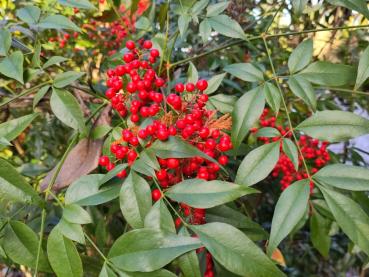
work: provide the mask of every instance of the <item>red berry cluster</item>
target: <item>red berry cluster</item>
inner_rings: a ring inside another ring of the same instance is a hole
[[[70,43],[74,43],[76,38],[78,38],[79,34],[78,32],[73,32],[73,34],[72,35],[68,33],[64,32],[66,33],[60,34],[61,35],[55,37],[51,37],[49,38],[49,42],[53,43],[56,42],[58,43],[58,47],[60,48],[64,48],[68,42]]]
[[[305,135],[301,135],[297,143],[300,148],[305,161],[309,167],[310,174],[314,174],[330,160],[329,152],[327,150],[328,142],[321,142]],[[302,165],[303,161],[301,155],[299,158],[298,170],[296,171],[293,164],[286,154],[282,153],[277,164],[274,169],[271,175],[275,178],[280,178],[280,183],[282,190],[286,189],[289,185],[295,181],[308,178],[308,175],[305,169]],[[292,138],[292,133],[288,127],[285,127],[276,123],[276,119],[274,116],[270,116],[269,109],[264,109],[259,121],[259,124],[263,127],[273,127],[278,129],[283,137]],[[269,143],[273,141],[278,141],[281,137],[266,138],[268,137],[260,137],[257,139],[265,143]],[[251,131],[255,133],[258,129],[254,127]],[[313,187],[312,182],[310,187]]]

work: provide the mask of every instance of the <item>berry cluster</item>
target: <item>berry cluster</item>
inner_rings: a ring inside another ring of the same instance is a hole
[[[74,43],[76,38],[78,38],[79,34],[78,32],[73,32],[73,34],[72,35],[68,33],[65,32],[65,33],[58,35],[60,36],[51,37],[49,38],[49,42],[54,43],[58,43],[58,47],[60,48],[64,48],[65,47],[67,43]]]
[[[305,161],[309,167],[310,174],[314,174],[330,160],[329,152],[327,150],[328,142],[321,142],[305,135],[301,135],[297,143],[300,148]],[[297,172],[295,169],[293,164],[286,154],[282,153],[277,164],[274,169],[271,175],[275,178],[280,178],[280,183],[282,190],[286,189],[290,184],[297,180],[308,178],[308,174],[307,173],[302,165],[303,161],[301,156],[299,156],[299,166]],[[277,124],[275,116],[270,116],[269,109],[264,109],[259,121],[259,124],[263,127],[273,127],[278,129],[283,137],[292,138],[292,133],[289,128]],[[260,137],[257,139],[265,143],[269,143],[273,141],[278,141],[281,137],[266,138],[268,137]],[[254,128],[250,131],[256,132],[258,128]],[[311,188],[313,185],[311,182]]]

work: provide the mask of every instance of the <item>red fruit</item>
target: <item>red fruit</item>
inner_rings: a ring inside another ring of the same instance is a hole
[[[109,162],[109,163],[106,167],[107,170],[110,171],[115,168],[115,164]]]
[[[142,139],[145,139],[148,135],[147,131],[144,129],[142,129],[138,131],[138,137]]]
[[[176,93],[177,92],[182,93],[184,90],[184,85],[181,83],[177,83],[175,86]]]
[[[127,154],[127,159],[129,162],[133,162],[137,157],[137,154],[134,150],[130,150]]]
[[[140,119],[139,115],[135,114],[132,114],[130,118],[130,119],[133,123],[137,123]]]
[[[133,61],[134,57],[135,56],[131,53],[126,53],[125,55],[124,53],[123,60],[127,63],[128,63],[132,61]]]
[[[101,156],[99,159],[99,165],[102,166],[107,166],[110,162],[109,158],[106,156]]]
[[[158,50],[156,49],[152,49],[150,52],[150,56],[154,58],[159,57],[160,54]]]
[[[110,99],[112,98],[116,95],[115,91],[111,88],[109,88],[105,93],[106,97]]]
[[[117,174],[118,179],[119,178],[123,178],[127,177],[127,172],[125,168],[124,170],[123,170]]]
[[[137,89],[136,85],[132,82],[130,82],[126,85],[128,86],[126,87],[128,92],[130,93],[134,93]]]
[[[168,176],[166,170],[164,169],[160,169],[160,170],[156,172],[157,179],[160,181],[162,181],[168,178],[166,177]]]
[[[218,158],[218,162],[222,165],[224,166],[225,165],[228,163],[228,157],[226,155],[222,155]]]
[[[133,50],[135,47],[135,43],[131,40],[130,40],[126,42],[126,46],[129,50]]]
[[[179,160],[175,158],[171,158],[167,159],[167,167],[171,169],[175,169],[179,167]]]
[[[207,94],[203,94],[199,96],[199,100],[202,102],[204,102],[204,103],[208,101],[208,95]]]
[[[179,218],[176,218],[175,223],[176,228],[179,228],[181,226],[182,222],[181,218],[177,217]]]
[[[152,42],[149,40],[145,40],[143,44],[143,48],[147,49],[151,49],[152,45]]]
[[[124,141],[128,142],[133,136],[132,132],[129,130],[126,129],[122,131],[122,136]]]
[[[160,78],[159,78],[155,80],[155,85],[158,87],[162,87],[165,83],[164,79]]]
[[[190,92],[194,91],[195,87],[196,86],[192,83],[187,83],[186,86],[186,91]]]
[[[158,139],[163,141],[168,139],[169,135],[169,132],[165,129],[161,129],[157,131],[156,134],[156,135]]]
[[[162,196],[161,191],[158,189],[154,189],[152,192],[152,198],[154,202],[155,200],[155,202],[161,198]]]
[[[209,128],[205,127],[204,127],[200,129],[198,133],[201,138],[204,139],[208,137],[210,133],[210,132]]]
[[[139,142],[138,138],[134,136],[135,137],[132,137],[129,141],[129,142],[132,146],[136,146],[140,143]]]
[[[207,90],[206,89],[208,86],[208,82],[206,80],[202,79],[203,80],[199,80],[196,84],[197,89],[201,91]]]

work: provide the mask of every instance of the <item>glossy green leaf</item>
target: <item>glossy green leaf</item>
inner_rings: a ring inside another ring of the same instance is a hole
[[[11,43],[11,33],[6,29],[0,29],[0,56],[7,56],[8,50],[10,49]]]
[[[309,0],[292,0],[292,4],[294,13],[297,13],[295,14],[299,15],[303,12],[306,5],[308,1]]]
[[[238,78],[244,81],[251,82],[257,82],[262,81],[264,80],[263,73],[259,68],[250,63],[235,63],[237,64],[233,64],[227,65],[223,70]]]
[[[314,84],[330,86],[342,86],[342,85],[354,83],[355,79],[355,69],[351,66],[340,64],[335,64],[323,61],[318,61],[311,64],[300,72],[299,74],[307,80]]]
[[[312,58],[313,52],[313,41],[310,39],[306,39],[308,40],[305,40],[296,47],[291,54],[288,60],[288,67],[291,74],[301,70],[307,66],[310,62]]]
[[[49,91],[50,87],[51,86],[47,85],[45,86],[38,90],[38,91],[35,95],[33,99],[33,109],[35,109],[35,108],[42,99],[46,94]]]
[[[90,214],[80,206],[76,204],[69,204],[64,207],[63,212],[63,218],[69,222],[71,223],[80,224],[87,224],[92,222],[92,220]]]
[[[312,177],[316,180],[325,184],[339,188],[354,191],[369,191],[369,171],[367,168],[356,166],[341,164],[333,164],[325,166],[321,169]]]
[[[48,59],[42,67],[44,69],[45,69],[53,65],[62,63],[63,62],[68,60],[69,59],[59,56],[53,56],[49,59]]]
[[[64,6],[75,7],[81,9],[96,9],[96,8],[90,1],[86,0],[58,0],[58,3]]]
[[[169,188],[165,193],[166,196],[176,201],[181,203],[185,203],[191,207],[200,208],[209,208],[217,206],[225,203],[230,202],[243,196],[249,194],[256,193],[257,191],[249,187],[243,186],[228,182],[216,180],[210,181],[206,181],[199,179],[187,179]]]
[[[368,255],[369,253],[369,217],[362,209],[358,204],[348,197],[342,194],[327,188],[320,186],[319,187],[332,213],[338,224],[346,235],[356,244]]]
[[[41,10],[38,7],[34,6],[26,6],[26,7],[18,9],[16,12],[16,16],[21,20],[27,23],[28,24],[35,24],[37,23],[39,19],[41,14]]]
[[[207,43],[209,38],[211,34],[211,26],[208,20],[207,19],[203,19],[199,26],[199,33],[201,37],[204,44]]]
[[[277,87],[271,83],[267,81],[263,87],[263,92],[265,96],[266,100],[268,104],[273,110],[273,111],[278,112],[280,107],[281,100],[281,96]]]
[[[298,150],[294,142],[287,138],[284,138],[283,141],[283,146],[282,144],[283,151],[288,157],[293,164],[296,171],[298,168],[299,161],[298,158]]]
[[[188,29],[188,28],[191,18],[189,15],[185,14],[181,14],[178,19],[178,27],[181,37],[183,38]]]
[[[369,75],[369,46],[368,46],[363,53],[360,58],[358,68],[358,72],[357,74],[355,87],[358,88],[368,79]]]
[[[68,126],[83,133],[85,129],[84,117],[82,111],[78,102],[74,96],[69,92],[65,90],[53,88],[53,92],[50,101],[50,105],[53,112],[58,119]]]
[[[172,233],[165,233],[156,229],[143,228],[143,229],[134,230],[126,233],[117,239],[111,248],[107,258],[119,269],[130,271],[136,271],[147,272],[156,270],[161,268],[177,257],[185,253],[198,248],[201,247],[200,241],[196,238],[180,236]]]
[[[316,138],[320,140],[325,140],[331,142],[335,142],[344,141],[369,133],[369,120],[350,112],[342,111],[327,110],[316,113],[299,124],[296,128],[301,131],[312,137]]]
[[[253,150],[246,155],[239,167],[237,173],[235,183],[248,186],[254,185],[268,176],[275,166],[279,158],[279,148],[280,142],[279,141],[272,143],[263,145]]]
[[[222,14],[223,15],[218,15],[208,18],[210,24],[213,29],[217,32],[227,37],[245,39],[247,38],[242,28],[239,24],[238,22],[226,15]]]
[[[160,166],[156,157],[155,152],[150,148],[146,149],[140,153],[140,157],[134,163],[131,167],[131,169],[135,171],[143,174],[147,176],[155,177],[155,170],[161,169],[160,168]]]
[[[296,96],[300,98],[307,104],[308,104],[315,112],[317,103],[316,96],[315,92],[310,82],[298,75],[294,76],[290,76],[288,80],[288,84],[291,90]]]
[[[249,131],[249,130],[256,122],[260,117],[263,111],[265,104],[265,98],[263,93],[261,87],[258,87],[246,93],[236,102],[232,115],[232,128],[231,135],[234,148],[237,149],[244,139]]]
[[[207,12],[206,16],[209,17],[216,16],[223,12],[228,7],[229,3],[229,1],[224,1],[226,2],[215,3],[217,4],[212,4],[207,7]]]
[[[279,198],[275,208],[273,217],[272,221],[271,232],[269,241],[267,249],[268,254],[271,255],[278,246],[281,241],[290,233],[299,222],[304,215],[307,208],[310,191],[310,182],[307,178],[293,183],[288,188],[284,190]]]
[[[183,277],[201,277],[200,267],[198,258],[195,250],[194,250],[184,254],[178,258],[178,265],[181,270]],[[189,237],[190,235],[186,228],[184,227],[180,229],[179,234],[180,235]]]
[[[369,13],[367,5],[367,2],[364,0],[329,0],[327,1],[333,5],[340,6],[353,10],[357,11],[361,13],[367,18],[369,18]]]
[[[310,238],[313,245],[320,253],[323,257],[328,258],[329,254],[331,239],[329,235],[330,226],[330,222],[322,216],[316,211],[313,211],[312,215],[310,218]]]
[[[2,244],[4,250],[7,256],[14,262],[28,267],[35,268],[37,259],[38,245],[39,239],[36,233],[29,227],[23,223],[18,221],[10,221],[5,228],[5,232]],[[43,250],[41,249],[38,268],[42,271],[50,272],[50,267],[47,260],[46,256]]]
[[[152,205],[151,191],[149,185],[145,179],[140,176],[136,173],[132,171],[126,179],[123,184],[120,193],[120,207],[123,215],[127,222],[134,228],[140,228],[144,227],[144,221],[146,216],[149,212]]]
[[[65,87],[69,85],[84,75],[86,74],[83,72],[68,71],[59,74],[55,76],[53,84],[53,86],[57,88],[61,88]]]
[[[127,168],[128,164],[126,163],[122,164],[120,164],[114,167],[115,168],[107,172],[101,180],[100,179],[99,186],[100,186],[105,183],[112,179],[112,178],[116,177],[117,174],[123,170]]]
[[[203,225],[191,226],[191,228],[199,237],[201,241],[214,258],[228,270],[239,275],[243,276],[274,277],[285,276],[263,252],[260,248],[255,245],[244,233],[232,226],[224,223],[209,223]]]
[[[196,83],[197,82],[199,78],[198,76],[198,72],[196,68],[192,62],[190,62],[189,65],[187,73],[187,81],[192,83]]]
[[[23,78],[23,64],[24,58],[22,52],[18,51],[16,51],[11,54],[3,59],[0,63],[0,73],[3,75],[12,79],[14,79],[23,84],[24,83]]]
[[[144,226],[145,228],[149,228],[158,229],[164,231],[176,233],[176,231],[172,216],[165,203],[163,199],[160,199],[155,203],[147,214],[144,220]]]
[[[210,79],[208,81],[208,86],[204,93],[208,94],[208,95],[213,93],[218,89],[224,78],[226,74],[227,73],[222,73],[224,74],[219,74],[214,76]]]
[[[41,28],[48,29],[53,29],[60,30],[64,29],[69,30],[73,30],[79,32],[80,32],[80,28],[76,25],[69,19],[66,17],[62,15],[50,15],[45,18],[41,19],[37,26]]]
[[[34,119],[38,117],[39,115],[38,113],[35,113],[31,114],[13,119],[0,124],[0,137],[2,137],[9,141],[13,140],[19,136],[31,123]]]
[[[262,127],[264,128],[259,129],[256,134],[257,137],[277,137],[281,136],[280,132],[276,129],[271,127]]]
[[[85,239],[82,227],[81,226],[81,225],[69,222],[63,218],[59,221],[59,222],[57,226],[59,231],[67,238],[71,240],[75,241],[81,244],[85,244]]]
[[[58,228],[54,228],[50,234],[48,238],[47,247],[48,256],[51,266],[58,277],[71,277],[69,276],[78,277],[83,277],[83,271],[82,262],[77,250],[73,242],[67,238],[62,235]]]

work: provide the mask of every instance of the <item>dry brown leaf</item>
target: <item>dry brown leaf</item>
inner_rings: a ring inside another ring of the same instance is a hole
[[[276,248],[272,254],[271,258],[279,264],[284,267],[286,267],[286,263],[283,255],[281,251],[277,248],[277,250]]]

